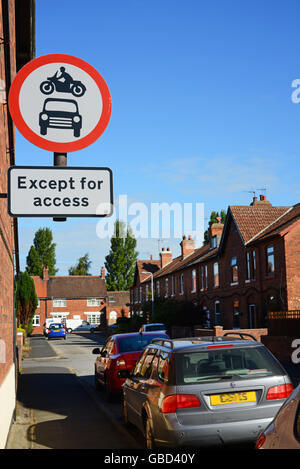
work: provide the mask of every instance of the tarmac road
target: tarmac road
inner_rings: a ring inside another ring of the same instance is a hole
[[[94,364],[95,356],[91,354],[93,348],[104,343],[105,338],[99,334],[82,333],[68,335],[67,340],[58,340],[48,341],[43,337],[31,337],[32,350],[29,356],[21,362],[22,371],[18,389],[17,420],[12,426],[7,445],[8,449],[28,448],[35,449],[139,449],[144,446],[133,435],[128,432],[122,422],[121,409],[121,400],[108,404],[102,394],[95,391],[93,385]]]

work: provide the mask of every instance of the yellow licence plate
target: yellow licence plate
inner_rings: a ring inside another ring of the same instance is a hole
[[[256,395],[255,391],[250,391],[252,392],[240,392],[228,393],[211,395],[210,398],[210,402],[212,406],[221,405],[232,404],[243,403],[252,402],[256,402]]]
[[[54,332],[60,332],[60,330],[54,330]]]

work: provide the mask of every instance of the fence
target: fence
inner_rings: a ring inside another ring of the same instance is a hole
[[[171,338],[197,337],[222,337],[226,333],[232,332],[233,333],[241,333],[250,334],[256,338],[256,340],[261,341],[262,336],[268,336],[268,329],[264,328],[258,329],[238,329],[224,330],[222,326],[215,326],[210,329],[205,329],[200,326],[194,326],[192,327],[171,327]]]
[[[300,310],[289,310],[291,311],[286,311],[268,312],[268,327],[270,336],[295,336],[300,334]]]

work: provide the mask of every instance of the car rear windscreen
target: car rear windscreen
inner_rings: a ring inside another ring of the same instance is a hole
[[[141,351],[155,338],[159,338],[161,337],[166,338],[166,336],[164,335],[155,334],[147,335],[141,334],[141,335],[129,337],[119,337],[118,339],[118,343],[119,353],[132,352],[137,351]]]
[[[209,350],[176,354],[176,384],[180,385],[207,382],[219,381],[228,379],[233,380],[250,379],[275,375],[283,375],[284,373],[282,369],[267,351],[264,347],[260,347],[231,348],[219,350]]]
[[[150,325],[152,326],[147,326],[146,329],[147,332],[153,331],[166,330],[165,326],[163,325]]]

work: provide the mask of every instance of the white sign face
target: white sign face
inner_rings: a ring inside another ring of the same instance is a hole
[[[108,168],[54,167],[31,167],[13,166],[8,169],[8,214],[13,217],[100,217],[111,216],[113,211],[113,200],[112,171]]]
[[[42,66],[32,72],[24,81],[20,91],[19,100],[20,111],[25,122],[31,130],[39,136],[46,136],[47,140],[54,142],[75,142],[78,138],[85,137],[95,128],[102,112],[102,98],[100,90],[92,78],[83,70],[70,64],[59,62]],[[79,83],[74,87],[66,83],[64,78],[66,74]],[[76,92],[83,94],[76,96]],[[58,78],[53,78],[56,73]],[[60,71],[64,68],[64,72]]]
[[[24,66],[17,75],[12,84],[9,96],[9,103],[11,115],[15,124],[21,133],[34,144],[48,150],[65,153],[83,148],[92,143],[104,132],[110,118],[111,110],[111,102],[109,90],[104,80],[98,72],[90,65],[78,58],[62,54],[52,54],[35,59]]]

